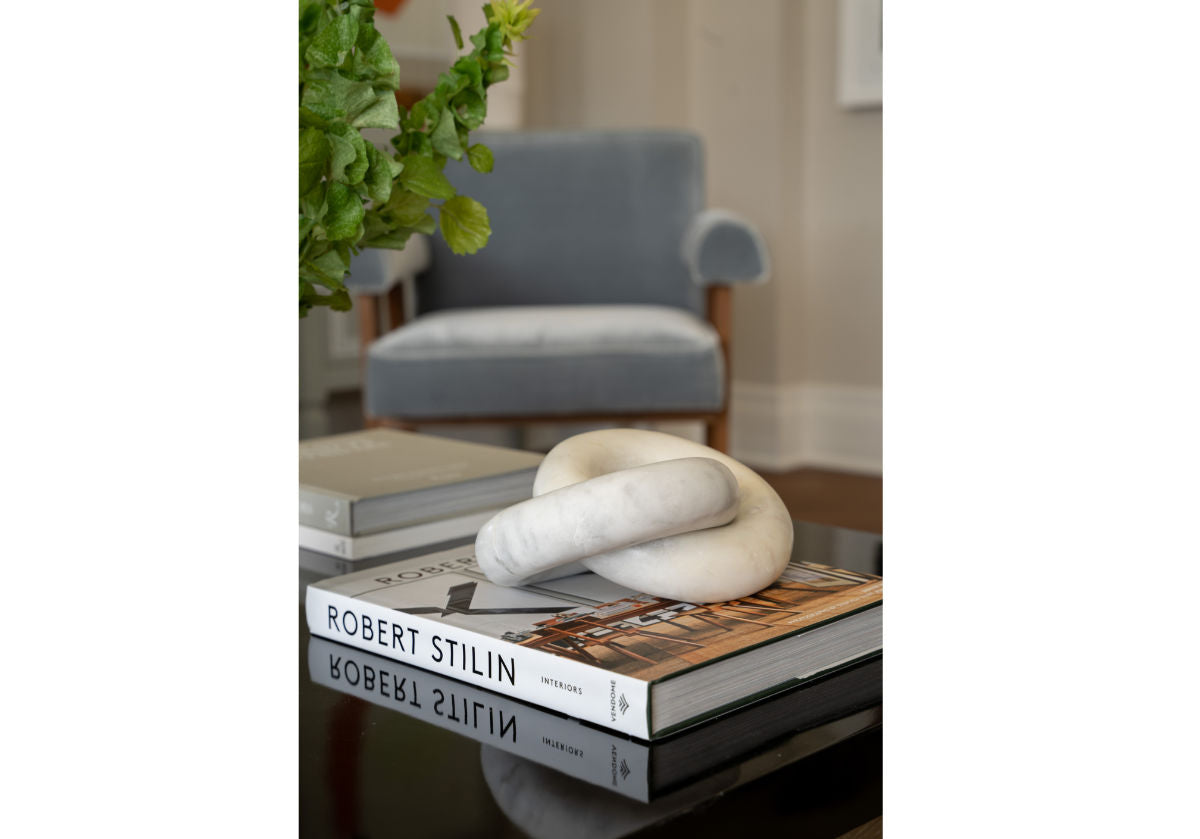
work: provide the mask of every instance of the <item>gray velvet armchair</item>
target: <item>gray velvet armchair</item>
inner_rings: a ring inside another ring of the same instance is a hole
[[[724,451],[728,444],[728,358],[731,322],[730,283],[766,281],[770,262],[761,236],[751,225],[727,212],[704,209],[703,153],[698,137],[680,132],[548,132],[491,134],[480,137],[494,152],[494,172],[482,176],[463,164],[446,167],[457,189],[485,204],[493,232],[488,245],[473,256],[454,256],[439,238],[414,238],[404,252],[366,251],[354,260],[347,283],[356,294],[364,356],[364,406],[368,425],[410,427],[420,423],[703,420],[710,445]],[[415,282],[416,317],[405,323],[401,283]]]

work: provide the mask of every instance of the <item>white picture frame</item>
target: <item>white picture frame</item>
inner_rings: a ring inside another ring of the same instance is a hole
[[[840,106],[847,109],[877,108],[882,106],[882,0],[839,0],[838,15],[838,71],[837,99]]]

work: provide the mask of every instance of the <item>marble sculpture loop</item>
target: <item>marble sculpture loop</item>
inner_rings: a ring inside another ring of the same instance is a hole
[[[513,585],[591,570],[623,586],[664,598],[697,603],[724,601],[757,592],[776,580],[789,560],[793,535],[792,520],[778,495],[759,475],[730,457],[708,447],[665,433],[632,429],[610,429],[575,435],[552,449],[538,469],[532,498],[498,513],[478,532],[475,555],[482,570],[496,583]]]

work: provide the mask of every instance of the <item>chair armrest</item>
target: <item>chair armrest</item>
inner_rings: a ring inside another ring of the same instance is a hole
[[[765,242],[757,229],[748,221],[728,211],[717,209],[700,211],[693,219],[683,237],[681,255],[694,282],[701,286],[738,283],[761,283],[767,281],[770,271],[770,258]]]
[[[427,237],[418,233],[413,233],[403,250],[367,248],[351,260],[350,272],[344,281],[351,294],[383,295],[399,283],[412,279],[431,265],[431,250]]]

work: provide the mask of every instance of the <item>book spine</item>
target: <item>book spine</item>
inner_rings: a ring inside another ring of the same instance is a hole
[[[492,692],[313,636],[308,645],[308,664],[311,681],[379,706],[476,740],[643,802],[648,801],[649,746],[539,709]]]
[[[361,569],[358,562],[341,558],[316,551],[300,548],[299,553],[299,568],[308,571],[320,574],[324,577],[344,575]]]
[[[643,739],[649,739],[649,684],[640,680],[425,618],[363,601],[310,585],[306,597],[306,618],[310,633],[481,687]]]
[[[299,525],[308,527],[339,535],[348,536],[352,535],[352,506],[349,500],[301,488],[299,492]]]
[[[301,525],[299,529],[299,545],[303,548],[351,560],[370,558],[408,549],[474,536],[482,525],[497,513],[497,509],[489,509],[449,519],[440,520],[359,537],[346,536],[311,527]]]

